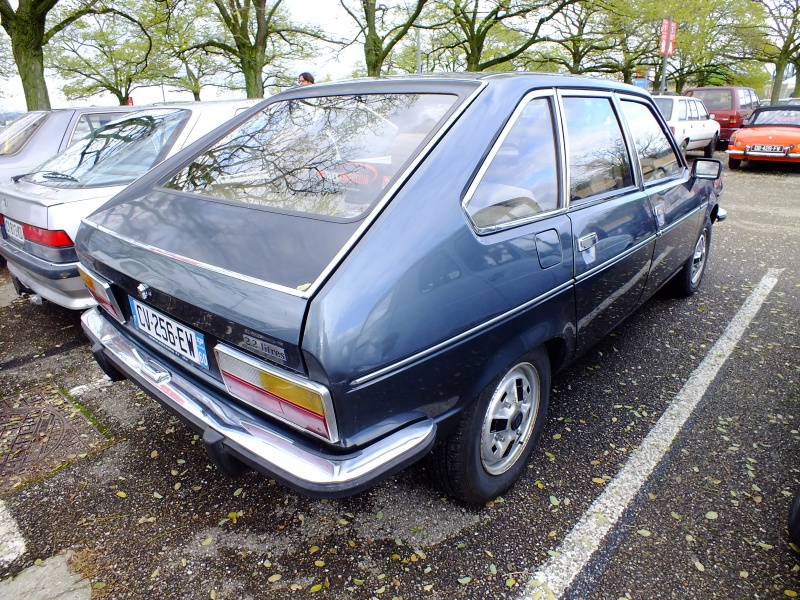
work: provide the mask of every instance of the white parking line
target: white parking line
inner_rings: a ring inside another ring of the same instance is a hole
[[[24,539],[20,533],[16,522],[7,509],[4,502],[0,499],[0,565],[8,564],[23,554],[26,548]]]
[[[532,580],[528,582],[523,599],[561,597],[585,566],[664,456],[678,433],[701,399],[776,283],[783,269],[770,269],[750,295],[714,345],[635,452],[631,456],[615,478],[608,483],[603,492],[592,504],[558,548],[557,553],[536,570]]]

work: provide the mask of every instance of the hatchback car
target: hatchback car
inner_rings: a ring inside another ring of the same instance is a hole
[[[80,220],[159,162],[254,103],[253,100],[196,103],[184,103],[141,109],[94,131],[87,137],[46,161],[29,173],[14,177],[9,183],[0,184],[0,218],[3,236],[0,240],[0,254],[5,258],[17,292],[30,292],[69,309],[85,309],[96,304],[78,275],[77,262],[73,242]]]
[[[759,105],[759,99],[757,93],[752,88],[732,86],[726,87],[717,86],[688,88],[684,91],[684,95],[702,100],[709,112],[714,114],[714,119],[720,124],[720,139],[727,142],[736,131],[740,128],[742,124]]]
[[[727,150],[729,167],[733,169],[740,168],[742,160],[800,163],[800,105],[785,105],[758,108],[746,122],[743,128],[733,135]]]
[[[81,139],[96,129],[133,111],[133,107],[118,106],[116,107],[88,107],[26,112],[20,115],[0,130],[0,183],[8,181],[12,176],[27,174],[42,162]]]
[[[696,150],[702,150],[705,157],[709,158],[713,157],[719,138],[720,126],[714,119],[714,115],[709,114],[701,100],[692,97],[666,96],[654,96],[654,100],[683,151]]]
[[[83,221],[76,242],[83,278],[100,304],[81,318],[97,361],[112,379],[128,377],[197,430],[214,463],[229,474],[251,467],[310,496],[350,496],[430,453],[432,470],[446,492],[471,503],[495,498],[521,475],[545,420],[551,375],[590,347],[668,281],[681,295],[695,292],[706,269],[713,223],[726,215],[718,201],[720,160],[697,158],[690,170],[648,93],[631,86],[593,79],[533,74],[380,79],[307,86],[280,93],[154,169]]]

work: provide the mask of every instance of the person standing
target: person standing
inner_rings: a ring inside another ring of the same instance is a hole
[[[299,75],[298,81],[299,85],[310,85],[315,83],[314,76],[308,72],[304,72]]]

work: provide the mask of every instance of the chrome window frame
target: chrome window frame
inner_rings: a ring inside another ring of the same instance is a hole
[[[475,176],[466,191],[461,203],[462,209],[474,231],[479,235],[485,235],[507,230],[564,212],[567,208],[564,191],[566,182],[562,124],[559,112],[555,89],[549,88],[529,92],[521,99],[495,141],[489,152],[483,160]],[[467,208],[488,169],[522,113],[531,101],[544,98],[548,100],[553,127],[554,145],[556,156],[557,207],[552,210],[546,211],[490,227],[479,227],[474,221]]]

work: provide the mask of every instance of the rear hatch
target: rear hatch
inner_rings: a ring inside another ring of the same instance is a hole
[[[300,350],[303,323],[308,301],[381,201],[386,200],[420,150],[457,106],[458,94],[427,94],[394,92],[290,99],[270,103],[198,154],[191,148],[167,161],[88,218],[76,241],[81,261],[111,282],[129,329],[149,344],[148,334],[131,317],[139,309],[148,321],[147,306],[203,335],[206,345],[219,339],[298,373],[306,373]],[[211,349],[207,366],[191,360],[193,368],[220,379]]]

